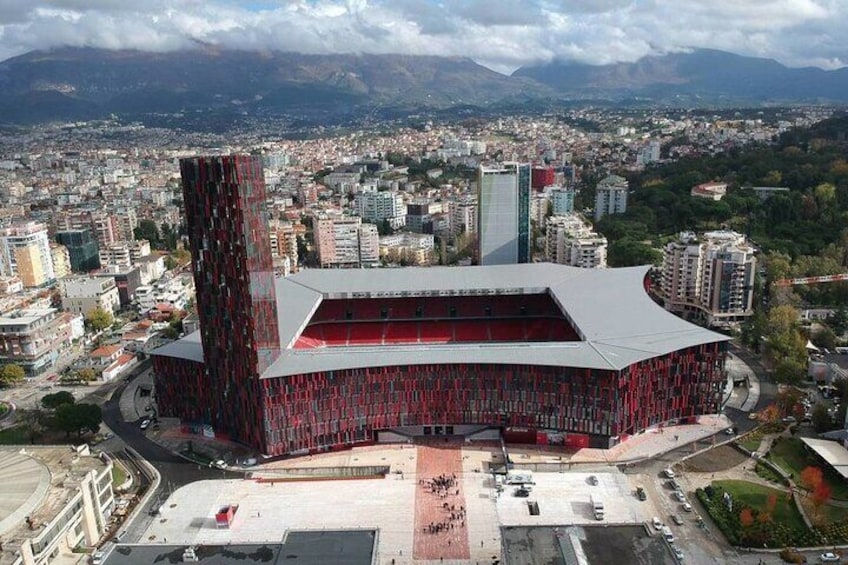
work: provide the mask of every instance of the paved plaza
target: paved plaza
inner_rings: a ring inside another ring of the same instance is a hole
[[[488,466],[499,451],[495,445],[464,445],[459,439],[441,443],[427,443],[420,445],[376,445],[348,451],[276,462],[248,479],[207,481],[191,484],[176,491],[162,507],[163,515],[149,527],[141,542],[156,544],[216,545],[235,544],[280,543],[291,531],[368,530],[377,531],[376,563],[387,565],[409,563],[487,563],[503,558],[501,527],[528,527],[574,525],[595,526],[590,497],[604,501],[606,516],[604,524],[640,525],[650,519],[649,510],[634,497],[635,484],[614,466],[605,465],[563,472],[536,472],[530,497],[515,497],[515,486],[508,485],[499,491]],[[385,465],[391,470],[384,478],[334,480],[328,479],[288,481],[278,478],[282,468],[366,466]],[[214,515],[221,506],[239,505],[230,528],[217,528]],[[530,514],[530,503],[538,504],[539,514]],[[596,486],[588,477],[596,476]],[[515,465],[521,469],[521,458]]]

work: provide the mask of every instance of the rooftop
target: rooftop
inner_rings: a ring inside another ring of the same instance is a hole
[[[634,363],[691,346],[729,340],[727,336],[710,331],[685,321],[661,308],[645,293],[643,281],[649,267],[610,269],[584,269],[548,263],[465,267],[411,268],[372,270],[306,270],[287,278],[277,280],[278,322],[283,350],[279,358],[263,374],[264,379],[312,372],[376,366],[439,363],[471,363],[524,364],[620,370]],[[581,341],[537,343],[427,344],[370,347],[364,346],[305,349],[292,349],[293,345],[323,300],[393,297],[462,296],[489,296],[548,293],[577,332]],[[157,349],[154,354],[203,362],[199,331],[186,337]]]
[[[802,441],[838,473],[845,479],[848,479],[848,450],[839,443],[834,441],[810,438],[801,438]]]

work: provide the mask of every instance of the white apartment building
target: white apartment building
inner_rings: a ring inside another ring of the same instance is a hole
[[[314,219],[313,225],[319,260],[322,267],[357,267],[367,265],[376,265],[379,261],[379,237],[376,225],[362,224],[362,219],[358,217],[329,216],[321,216]]]
[[[546,226],[545,244],[548,260],[555,263],[584,268],[605,268],[607,264],[607,251],[608,243],[606,238],[592,231],[590,227],[577,215],[549,216]]]
[[[144,314],[155,308],[157,304],[169,304],[180,310],[184,310],[194,294],[194,287],[191,277],[180,276],[160,281],[152,285],[146,285],[138,287],[135,292],[134,301],[140,313]]]
[[[392,229],[399,229],[405,225],[407,210],[401,195],[391,191],[369,191],[356,193],[354,204],[357,213],[364,221],[372,223],[380,223],[387,220]]]
[[[24,286],[29,288],[43,286],[55,280],[55,273],[53,265],[48,234],[46,225],[36,222],[26,222],[0,230],[0,276],[16,276],[20,278]]]
[[[560,216],[573,213],[575,197],[576,193],[574,188],[558,186],[552,186],[544,188],[544,190],[551,202],[552,214]]]
[[[62,306],[64,310],[78,314],[87,315],[98,307],[108,312],[116,312],[120,307],[119,292],[114,278],[107,277],[103,278],[97,277],[77,277],[62,280]]]
[[[60,245],[55,243],[50,243],[51,260],[53,265],[55,278],[60,279],[72,274],[72,270],[69,251],[64,245]]]
[[[25,499],[7,501],[20,516],[17,520],[0,522],[0,535],[3,541],[0,551],[0,563],[12,565],[46,565],[64,560],[76,563],[81,555],[73,551],[80,547],[95,547],[110,528],[110,518],[116,505],[112,485],[112,462],[106,455],[92,456],[86,444],[77,448],[70,446],[52,446],[0,447],[0,457],[3,461],[0,472],[3,481],[12,481],[29,496]]]
[[[453,238],[467,234],[476,234],[477,216],[477,205],[476,201],[468,200],[463,201],[454,201],[449,203],[450,233]]]
[[[599,182],[596,188],[596,195],[594,213],[594,218],[595,222],[599,221],[604,215],[620,214],[624,213],[627,207],[628,187],[628,182],[625,178],[615,175],[610,175]]]
[[[132,257],[132,247],[127,241],[121,241],[99,249],[99,260],[102,267],[118,267],[122,269],[130,269],[134,263]]]
[[[667,244],[663,251],[663,258],[661,291],[668,310],[688,315],[703,316],[710,325],[718,325],[740,321],[753,313],[753,289],[756,270],[756,260],[753,247],[746,241],[745,236],[735,232],[722,230],[705,233],[701,239],[691,232],[681,232],[678,241]]]

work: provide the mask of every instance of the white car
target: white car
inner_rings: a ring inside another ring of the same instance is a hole
[[[674,492],[674,496],[680,503],[686,502],[685,495],[682,491],[678,490]]]
[[[839,562],[841,558],[833,552],[827,552],[820,555],[820,562],[824,563],[825,562]]]
[[[664,471],[664,473],[666,477],[671,479],[675,478],[675,474],[673,470],[670,468],[666,468]]]
[[[150,425],[151,424],[151,420],[149,419],[145,419],[141,422],[140,427],[141,430],[146,430]]]
[[[663,524],[658,517],[653,517],[652,520],[652,524],[654,528],[658,531],[662,530]]]
[[[692,512],[693,510],[693,508],[690,503],[686,502],[685,501],[682,505],[683,510],[686,512]]]
[[[91,555],[91,561],[90,561],[92,565],[101,565],[105,558],[105,553],[102,551],[98,551]]]

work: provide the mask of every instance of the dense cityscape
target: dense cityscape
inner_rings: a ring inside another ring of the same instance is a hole
[[[758,75],[734,99],[721,90],[687,90],[660,65],[566,69],[590,83],[591,73],[612,72],[620,92],[598,77],[595,89],[556,99],[552,66],[520,67],[508,78],[467,59],[300,55],[282,90],[253,95],[240,83],[225,95],[179,82],[174,99],[142,83],[118,84],[160,55],[115,50],[124,70],[85,43],[45,58],[55,82],[19,70],[44,55],[36,50],[0,65],[0,195],[0,565],[192,563],[420,564],[739,564],[838,562],[848,558],[848,264],[848,116],[831,89],[842,69],[805,71],[809,83],[754,104],[772,84]],[[279,52],[216,52],[209,44],[202,53],[205,69],[246,60],[235,81],[266,85],[253,65],[285,59]],[[396,78],[417,64],[422,77],[435,68],[432,93]],[[83,82],[71,85],[76,57],[100,61]],[[663,96],[638,82],[658,72]],[[367,74],[384,64],[390,87]],[[689,61],[720,56],[701,50],[680,56]],[[807,97],[802,86],[825,93]]]

